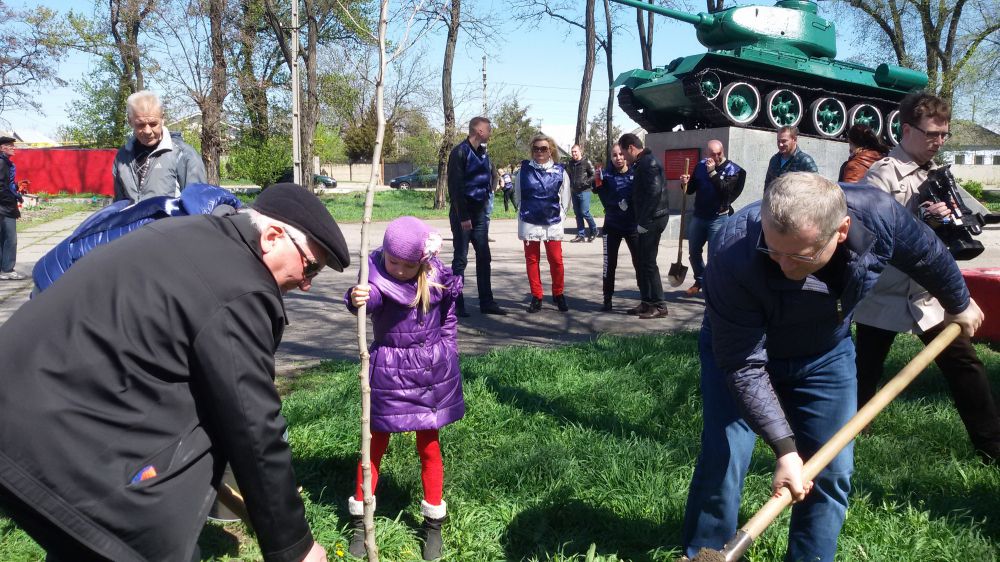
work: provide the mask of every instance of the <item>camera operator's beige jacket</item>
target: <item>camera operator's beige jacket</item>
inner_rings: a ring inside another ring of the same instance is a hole
[[[855,322],[893,331],[921,333],[944,321],[944,309],[925,289],[896,268],[889,266],[884,271],[869,294],[856,307],[854,317]],[[887,156],[872,165],[862,182],[889,193],[901,204],[916,215],[920,213],[919,204],[926,199],[926,193],[921,193],[920,188],[927,178],[929,170],[922,168],[899,146],[895,146]],[[937,167],[932,161],[928,169],[933,169]]]

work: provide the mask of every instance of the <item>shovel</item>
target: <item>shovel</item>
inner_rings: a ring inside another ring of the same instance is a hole
[[[934,358],[960,334],[961,329],[958,324],[953,323],[948,326],[936,337],[894,377],[805,463],[802,470],[802,482],[813,480],[834,458],[848,444],[903,390],[925,369]],[[788,488],[782,488],[778,495],[770,499],[725,545],[721,552],[703,547],[691,562],[734,562],[740,558],[754,541],[792,501]]]
[[[680,226],[680,231],[677,262],[671,264],[667,277],[670,287],[679,287],[684,281],[689,268],[681,264],[683,249],[683,244],[685,232],[686,202],[687,193],[686,184],[682,184],[682,196]],[[684,175],[688,175],[689,167],[689,159],[685,159],[685,168]]]

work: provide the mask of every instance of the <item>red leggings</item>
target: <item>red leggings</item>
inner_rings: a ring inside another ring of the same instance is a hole
[[[524,241],[524,248],[526,260],[526,266],[530,289],[532,296],[539,299],[543,298],[543,290],[540,275],[540,241]],[[561,240],[550,240],[545,242],[546,255],[552,279],[552,296],[562,295],[564,291],[564,271],[561,244]]]
[[[424,493],[424,500],[431,505],[440,505],[442,501],[443,489],[443,465],[438,436],[438,429],[416,431],[416,447],[421,463],[421,474]],[[372,493],[375,494],[381,460],[388,447],[391,433],[373,431],[371,446],[372,474]],[[357,482],[355,500],[363,501],[362,483],[363,477],[362,466],[359,460],[357,471]]]

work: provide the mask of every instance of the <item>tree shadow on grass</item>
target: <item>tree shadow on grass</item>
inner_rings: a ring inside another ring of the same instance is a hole
[[[671,559],[680,553],[680,514],[672,514],[670,519],[659,524],[643,519],[624,519],[608,509],[592,505],[576,498],[556,498],[520,512],[513,520],[501,539],[507,560],[522,560],[535,556],[544,561],[557,553],[569,555],[587,552],[591,544],[596,545],[596,553],[603,556],[614,554],[621,558],[638,562]],[[651,557],[655,551],[657,558]]]
[[[296,477],[311,499],[312,503],[331,507],[340,521],[347,521],[350,517],[348,509],[348,499],[355,491],[358,458],[354,455],[329,458],[297,459],[295,463]],[[377,503],[376,508],[378,516],[393,517],[413,505],[414,499],[412,489],[399,485],[390,472],[380,472],[376,490]]]

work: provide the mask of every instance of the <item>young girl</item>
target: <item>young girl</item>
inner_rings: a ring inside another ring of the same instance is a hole
[[[462,290],[462,278],[453,275],[436,257],[442,243],[441,236],[416,217],[404,216],[391,222],[385,232],[383,246],[370,254],[368,283],[356,285],[345,296],[346,305],[352,312],[365,303],[373,321],[374,341],[370,349],[371,367],[372,491],[376,488],[380,461],[388,446],[390,433],[415,431],[417,451],[420,458],[424,496],[421,507],[424,534],[423,559],[432,560],[440,557],[442,548],[441,527],[446,515],[446,503],[442,500],[443,468],[437,429],[463,417],[465,410],[458,359],[456,301]],[[362,467],[358,464],[356,494],[348,500],[354,533],[348,550],[353,556],[365,556],[363,516]]]

